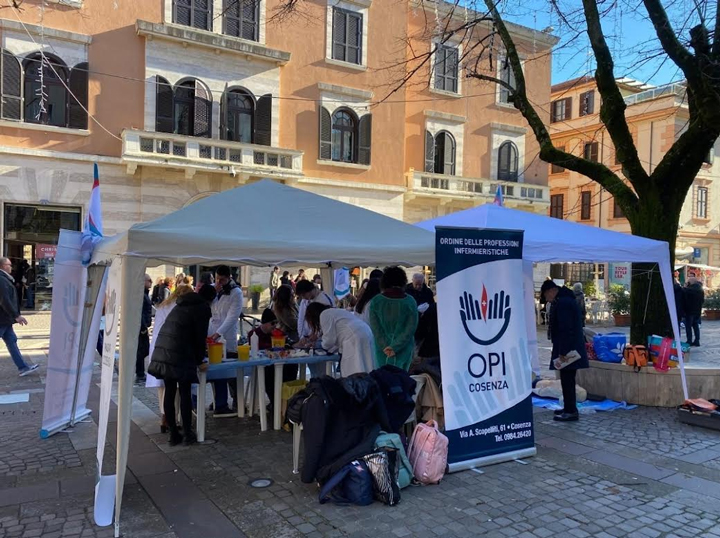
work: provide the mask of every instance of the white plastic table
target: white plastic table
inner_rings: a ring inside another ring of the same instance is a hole
[[[206,371],[199,371],[199,382],[196,411],[197,419],[197,437],[199,442],[203,442],[205,438],[205,404],[208,381],[227,379],[237,379],[238,415],[241,418],[245,416],[245,392],[244,388],[245,370],[255,368],[257,372],[256,394],[259,402],[264,402],[265,390],[265,367],[273,365],[275,369],[275,373],[273,397],[273,426],[275,430],[279,430],[281,426],[281,419],[280,412],[282,389],[282,367],[286,364],[297,364],[303,366],[311,364],[326,363],[326,373],[331,376],[333,363],[340,361],[339,355],[315,355],[284,359],[273,359],[263,358],[245,361],[235,360],[226,361],[222,363],[209,365]],[[259,416],[260,414],[261,431],[267,431],[267,414],[262,403],[260,403]],[[306,368],[300,367],[300,378],[305,380]]]

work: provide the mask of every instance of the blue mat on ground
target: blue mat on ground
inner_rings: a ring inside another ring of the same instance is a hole
[[[578,410],[588,410],[605,412],[620,409],[632,410],[638,406],[628,404],[625,402],[618,402],[607,399],[599,402],[593,401],[586,401],[578,404]],[[546,398],[542,398],[532,395],[532,402],[533,406],[546,409],[557,410],[561,409],[558,400]]]

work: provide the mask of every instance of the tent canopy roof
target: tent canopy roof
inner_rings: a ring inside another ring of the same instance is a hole
[[[481,206],[419,223],[418,226],[427,230],[433,230],[438,226],[486,228],[524,230],[523,258],[533,262],[652,262],[669,261],[669,248],[668,243],[599,228],[489,204]]]
[[[141,257],[159,262],[181,265],[224,263],[263,266],[297,263],[322,265],[328,263],[345,266],[395,264],[410,266],[430,264],[434,262],[434,234],[372,211],[268,180],[258,182],[213,195],[153,221],[134,225],[127,232],[105,239],[96,247],[92,262],[103,263],[118,255]]]

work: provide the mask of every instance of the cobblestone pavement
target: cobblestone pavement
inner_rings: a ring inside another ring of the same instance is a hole
[[[144,538],[201,537],[384,537],[486,536],[549,537],[720,537],[720,433],[679,424],[672,409],[645,408],[582,416],[580,423],[554,423],[550,411],[535,412],[538,455],[523,462],[510,462],[447,476],[440,485],[403,489],[401,503],[393,509],[376,503],[368,507],[344,507],[318,504],[316,487],[302,484],[291,471],[291,434],[273,431],[261,433],[257,419],[208,419],[208,436],[212,441],[202,445],[170,448],[158,429],[157,391],[136,387],[127,476],[121,521],[123,536]],[[29,392],[30,402],[0,406],[0,537],[112,537],[112,529],[95,527],[92,515],[96,428],[94,423],[78,425],[73,433],[61,433],[41,441],[38,436],[43,404],[43,379],[46,357],[40,339],[31,331],[22,335],[21,347],[40,367],[39,374],[20,378],[0,345],[0,393]],[[111,423],[104,473],[114,468],[114,429]],[[708,333],[705,342],[720,342],[720,324],[703,324]],[[249,486],[250,480],[269,477],[273,484],[260,490]],[[94,384],[89,407],[94,408],[99,392]]]

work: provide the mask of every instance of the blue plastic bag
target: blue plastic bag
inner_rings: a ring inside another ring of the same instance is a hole
[[[623,359],[623,350],[627,342],[627,338],[625,334],[621,333],[608,333],[606,334],[599,334],[593,337],[593,347],[598,360],[610,363],[620,363]]]

